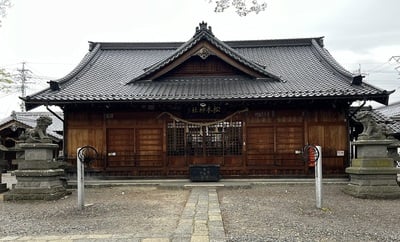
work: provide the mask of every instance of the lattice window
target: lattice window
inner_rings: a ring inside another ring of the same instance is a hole
[[[175,155],[180,156],[185,155],[185,124],[180,122],[169,122],[167,128],[167,145],[168,155]]]
[[[242,153],[242,146],[243,142],[242,137],[242,122],[240,121],[235,121],[233,122],[224,122],[224,149],[225,155],[241,155]]]
[[[205,126],[194,124],[188,124],[181,122],[175,122],[177,121],[168,123],[167,139],[168,155],[175,155],[180,156],[184,155],[193,156],[217,156],[242,155],[242,121],[224,121],[216,124]]]

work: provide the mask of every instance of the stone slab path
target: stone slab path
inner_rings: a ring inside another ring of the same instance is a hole
[[[204,188],[206,187],[198,188],[194,187],[192,190],[182,214],[178,225],[173,237],[173,242],[183,242],[188,241],[192,242],[215,241],[213,242],[225,241],[225,232],[223,226],[222,218],[216,188]]]
[[[68,241],[72,242],[85,241],[124,241],[147,242],[221,242],[225,241],[225,235],[218,197],[218,195],[215,187],[197,187],[195,186],[191,188],[191,192],[181,216],[177,227],[170,237],[154,237],[151,235],[144,235],[140,236],[133,234],[104,234],[78,235],[24,236],[12,236],[0,237],[0,241],[41,241],[52,242],[59,241],[64,242]]]

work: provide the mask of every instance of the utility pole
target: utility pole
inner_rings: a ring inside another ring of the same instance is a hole
[[[17,70],[21,73],[19,75],[21,82],[21,97],[24,98],[26,97],[26,84],[28,76],[27,73],[31,71],[25,68],[25,62],[22,62],[22,68]],[[24,112],[26,111],[24,101],[22,101],[20,107],[22,112]]]
[[[395,70],[397,70],[400,75],[400,56],[392,56],[389,60],[389,61],[393,60],[399,64],[399,66],[398,64],[395,68]]]

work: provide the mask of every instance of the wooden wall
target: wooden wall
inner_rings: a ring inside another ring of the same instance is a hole
[[[247,169],[249,175],[281,175],[285,176],[298,175],[311,175],[313,170],[309,168],[307,163],[303,161],[303,155],[299,153],[306,144],[313,144],[322,146],[324,173],[330,175],[338,175],[343,174],[348,157],[348,146],[347,123],[344,112],[331,110],[326,112],[323,108],[314,110],[261,110],[249,112],[247,120]]]
[[[282,176],[313,176],[313,171],[302,158],[299,153],[306,144],[315,144],[323,146],[323,165],[324,173],[329,176],[343,175],[348,159],[348,138],[347,123],[345,113],[340,110],[319,108],[311,109],[273,109],[251,110],[238,116],[234,120],[241,120],[243,124],[243,148],[242,155],[208,158],[204,161],[221,165],[221,173],[223,177]],[[66,156],[73,165],[76,161],[76,149],[81,146],[90,145],[99,150],[100,158],[92,165],[92,169],[112,175],[126,175],[142,177],[188,177],[188,166],[194,162],[201,163],[192,157],[175,157],[167,155],[167,118],[157,118],[161,112],[113,112],[107,113],[90,111],[80,112],[69,111],[65,114],[67,125],[65,132]]]

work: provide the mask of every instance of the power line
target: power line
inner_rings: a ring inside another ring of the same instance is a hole
[[[0,100],[2,98],[10,97],[8,96],[15,95],[16,94],[16,90],[15,92],[6,93],[6,94],[0,96]]]
[[[37,63],[29,62],[25,62],[26,66],[31,70],[32,78],[37,79],[44,80],[48,80],[57,79],[57,78],[44,75],[31,65],[32,64],[39,64]]]
[[[387,61],[375,67],[365,71],[368,72],[378,72],[376,71],[381,70],[386,66],[384,65],[390,64],[389,61]]]
[[[36,85],[41,83],[45,84],[43,80],[47,81],[52,79],[51,77],[41,76],[36,73],[32,72],[31,66],[26,63],[30,63],[26,61],[19,63],[20,68],[2,68],[2,69],[10,73],[10,77],[11,83],[7,83],[7,86],[0,91],[0,97],[1,99],[17,95],[23,98],[31,91],[36,90],[39,86],[44,89],[44,85]],[[20,111],[25,112],[26,110],[24,101],[19,100],[18,102]],[[8,65],[10,67],[13,65]],[[32,84],[35,84],[33,87]]]
[[[365,71],[368,72],[370,74],[378,74],[376,73],[383,74],[392,74],[395,72],[392,70],[379,70],[375,71]]]
[[[393,60],[397,63],[399,64],[399,65],[398,65],[394,68],[398,73],[400,76],[400,60],[400,56],[392,56],[389,60],[389,61]]]
[[[389,61],[394,60],[399,63],[400,63],[400,56],[392,56],[389,60]]]

